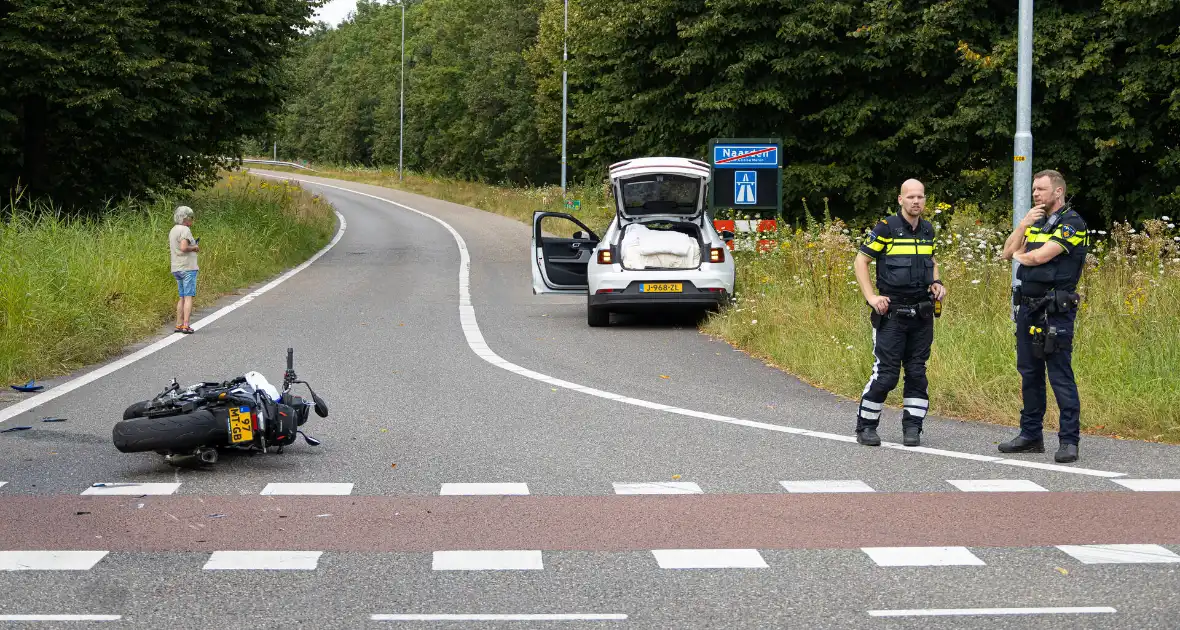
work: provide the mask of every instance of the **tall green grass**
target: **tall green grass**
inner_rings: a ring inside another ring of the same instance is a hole
[[[96,221],[64,217],[46,208],[7,204],[0,215],[0,385],[56,376],[105,359],[166,326],[174,319],[178,288],[171,274],[167,237],[176,205],[188,205],[195,210],[194,235],[201,239],[200,270],[194,308],[210,304],[222,296],[273,275],[304,260],[328,242],[335,228],[335,216],[328,204],[293,185],[274,184],[241,175],[230,175],[211,188],[148,205],[123,204]]]
[[[1118,225],[1109,235],[1092,228],[1096,243],[1079,289],[1085,298],[1077,323],[1074,366],[1082,401],[1082,428],[1089,433],[1180,443],[1180,282],[1180,232],[1168,221],[1152,221],[1140,226]],[[872,365],[869,313],[856,285],[851,265],[862,231],[830,216],[826,208],[823,218],[797,226],[781,224],[778,233],[762,236],[775,239],[777,246],[769,252],[738,251],[737,302],[705,323],[702,329],[817,386],[850,398],[859,398]],[[934,346],[928,368],[933,413],[1016,426],[1021,406],[1020,380],[1015,368],[1015,326],[1009,315],[1010,264],[997,258],[1010,227],[990,224],[972,204],[932,203],[927,216],[938,228],[940,271],[949,291],[943,316],[937,320]],[[317,175],[406,190],[530,222],[534,210],[563,211],[561,192],[557,187],[525,188],[501,187],[409,173],[399,182],[396,170],[316,165]],[[613,216],[607,187],[570,187],[569,199],[581,199],[581,209],[569,211],[600,233]],[[1050,392],[1046,426],[1054,431],[1057,411]],[[900,400],[900,384],[889,400]]]

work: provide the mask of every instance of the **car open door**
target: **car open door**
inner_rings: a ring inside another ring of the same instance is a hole
[[[592,259],[594,250],[600,239],[585,225],[569,214],[548,212],[535,212],[533,219],[532,258],[533,294],[586,294],[588,287],[588,266]],[[561,224],[561,230],[549,229],[551,233],[572,235],[570,237],[546,236],[541,229],[545,218],[550,218],[549,224]],[[573,224],[566,227],[565,220]]]

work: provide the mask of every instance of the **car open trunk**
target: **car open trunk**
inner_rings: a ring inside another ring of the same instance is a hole
[[[664,270],[668,271],[698,269],[708,255],[708,246],[703,237],[701,227],[694,221],[662,218],[648,221],[628,223],[622,226],[616,247],[619,262],[624,270]]]

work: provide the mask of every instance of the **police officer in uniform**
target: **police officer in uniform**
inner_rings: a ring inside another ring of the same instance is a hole
[[[1042,434],[1043,420],[1046,409],[1046,370],[1059,408],[1059,449],[1054,456],[1057,462],[1065,463],[1077,461],[1080,429],[1080,403],[1072,366],[1072,344],[1076,311],[1080,299],[1076,290],[1085,262],[1088,246],[1086,221],[1065,202],[1066,185],[1062,174],[1053,170],[1043,170],[1033,176],[1033,207],[1005,242],[1003,257],[1018,262],[1017,278],[1020,282],[1013,295],[1013,305],[1016,309],[1016,330],[1017,368],[1022,378],[1022,409],[1019,436],[999,445],[999,451],[1006,453],[1045,453]]]
[[[879,221],[859,248],[854,265],[858,284],[869,306],[873,333],[875,361],[872,376],[862,395],[856,426],[857,441],[861,444],[877,447],[882,442],[876,431],[887,396],[896,387],[903,367],[905,375],[902,423],[904,446],[918,446],[924,419],[929,406],[927,388],[926,366],[934,333],[935,302],[941,303],[947,292],[939,279],[939,270],[934,258],[934,231],[931,223],[921,218],[925,208],[924,184],[911,178],[903,183],[898,198],[900,211]],[[869,265],[870,260],[876,261],[876,292],[870,282]]]

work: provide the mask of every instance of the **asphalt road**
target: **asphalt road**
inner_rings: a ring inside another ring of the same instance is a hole
[[[33,429],[0,434],[0,627],[24,615],[110,615],[111,621],[40,621],[39,627],[311,627],[962,628],[1168,628],[1180,625],[1173,595],[1180,587],[1179,493],[1142,489],[1180,487],[1180,476],[1180,450],[1167,446],[1084,436],[1077,465],[1054,466],[1051,453],[1004,458],[994,449],[1013,429],[931,417],[920,449],[862,447],[850,441],[856,403],[819,391],[697,332],[691,321],[627,317],[606,330],[586,327],[583,298],[531,295],[527,225],[464,207],[388,189],[279,173],[304,181],[331,201],[348,222],[339,242],[308,267],[175,343],[1,423],[0,431],[22,424]],[[110,443],[110,429],[128,403],[151,397],[174,375],[182,381],[219,380],[254,369],[280,381],[286,347],[294,346],[297,372],[331,403],[331,416],[305,426],[323,446],[296,445],[280,456],[226,457],[210,470],[175,469],[153,454],[120,455]],[[412,619],[396,615],[575,615],[571,618]],[[882,438],[899,442],[898,410],[883,418]],[[229,296],[194,321],[242,297]],[[156,484],[91,488],[95,484]]]

